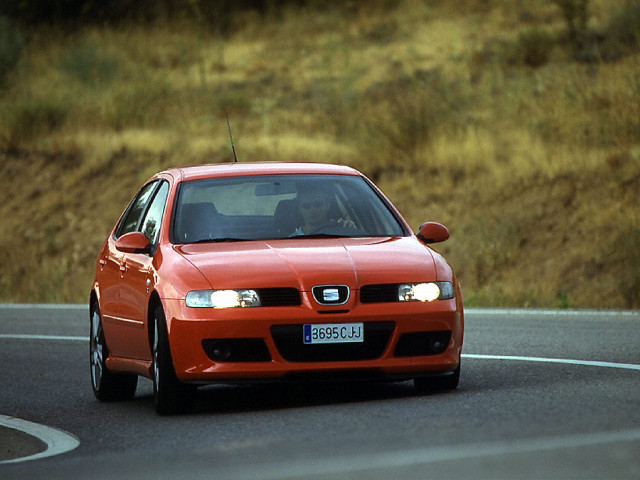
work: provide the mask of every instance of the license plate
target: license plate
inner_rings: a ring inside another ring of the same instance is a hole
[[[303,344],[320,344],[343,343],[358,343],[364,341],[364,334],[363,323],[347,323],[343,324],[305,324],[303,330]]]

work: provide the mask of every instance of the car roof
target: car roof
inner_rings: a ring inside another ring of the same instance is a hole
[[[247,176],[260,175],[283,174],[322,174],[345,175],[361,175],[361,173],[349,166],[319,163],[299,163],[277,162],[257,162],[233,163],[229,162],[224,164],[212,164],[195,166],[172,168],[158,174],[166,173],[181,180],[192,180],[215,177]]]

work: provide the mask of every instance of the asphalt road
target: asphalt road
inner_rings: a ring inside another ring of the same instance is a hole
[[[196,413],[164,418],[153,413],[151,381],[141,380],[136,398],[125,403],[99,403],[91,393],[88,364],[88,314],[85,307],[0,307],[0,414],[48,425],[73,434],[81,441],[79,447],[62,455],[12,464],[0,464],[0,479],[83,479],[266,479],[585,478],[640,478],[640,312],[569,312],[468,310],[462,373],[458,391],[417,396],[410,383],[378,384],[219,386],[200,389]]]

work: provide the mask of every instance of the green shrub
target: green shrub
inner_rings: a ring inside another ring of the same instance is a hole
[[[622,228],[612,243],[612,251],[611,255],[615,265],[617,265],[619,274],[617,274],[619,291],[623,295],[627,308],[636,309],[640,307],[640,227],[630,224]]]
[[[145,128],[160,125],[169,120],[173,121],[177,119],[168,118],[170,107],[173,100],[173,92],[167,81],[157,78],[150,78],[145,81],[138,79],[129,83],[121,84],[110,100],[103,107],[106,111],[106,120],[108,125],[116,130],[122,130],[128,128]]]
[[[14,27],[8,18],[4,17],[0,17],[0,85],[4,83],[7,77],[16,66],[20,58],[24,45],[24,38],[20,31]]]
[[[605,60],[614,60],[623,56],[640,50],[640,1],[630,2],[625,6],[618,9],[613,15],[608,25],[604,34],[604,44],[602,48],[602,54]]]
[[[52,101],[41,99],[35,99],[29,102],[16,104],[7,110],[6,115],[4,119],[6,134],[5,142],[8,144],[2,148],[11,149],[17,149],[22,143],[47,134],[59,128],[65,122],[68,112],[68,108]]]
[[[518,41],[514,59],[517,63],[526,65],[535,68],[542,66],[548,62],[551,51],[555,44],[555,39],[550,32],[539,29],[532,29],[520,34]]]
[[[365,131],[359,138],[363,144],[358,148],[377,162],[376,169],[410,170],[423,165],[422,151],[443,128],[454,130],[465,124],[464,116],[466,107],[469,103],[470,95],[459,82],[449,80],[438,69],[415,72],[413,76],[402,77],[397,80],[377,85],[366,94],[366,106],[362,100],[366,113],[361,116]]]
[[[244,115],[251,111],[251,99],[245,90],[233,89],[224,89],[216,93],[204,95],[207,97],[211,95],[215,95],[215,101],[210,105],[217,111],[205,112],[221,117],[225,115],[225,114]],[[203,98],[203,105],[209,105],[207,98]]]
[[[89,85],[103,85],[111,83],[115,77],[118,66],[117,62],[114,58],[102,54],[98,46],[88,41],[79,45],[68,47],[61,59],[58,66],[59,70],[79,80],[83,83]]]
[[[559,6],[562,12],[563,17],[566,23],[568,33],[570,40],[576,44],[581,43],[587,32],[587,26],[589,14],[589,0],[553,0],[553,2]]]
[[[176,18],[193,18],[214,24],[224,33],[231,28],[234,16],[241,12],[256,11],[262,15],[278,13],[288,6],[314,8],[325,8],[327,2],[312,0],[233,0],[103,0],[0,0],[0,15],[6,15],[23,24],[33,25],[46,24],[62,25],[66,27],[80,28],[84,25],[109,23],[114,24],[132,22],[151,22]],[[372,3],[386,5],[395,5],[393,0]]]

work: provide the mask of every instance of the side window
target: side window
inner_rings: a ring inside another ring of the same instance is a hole
[[[143,220],[141,230],[144,235],[148,238],[151,243],[155,245],[157,241],[162,217],[168,192],[168,186],[167,182],[163,182],[153,199],[149,208]]]
[[[141,216],[157,184],[157,180],[156,182],[150,182],[141,189],[129,206],[116,231],[116,237],[119,237],[125,234],[136,230]]]

